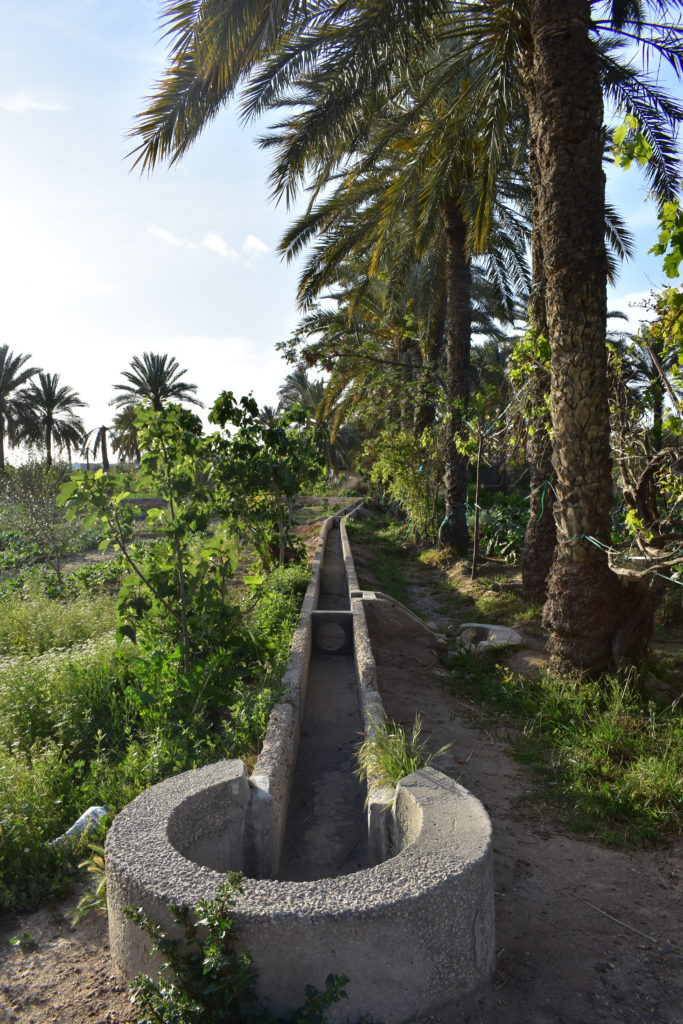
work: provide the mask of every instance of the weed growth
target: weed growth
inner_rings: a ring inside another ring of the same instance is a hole
[[[107,595],[80,595],[69,601],[60,601],[49,598],[37,586],[29,585],[21,594],[7,595],[0,603],[0,655],[21,654],[36,656],[56,648],[65,649],[113,631],[115,624],[115,600]]]
[[[227,657],[179,678],[172,662],[155,661],[128,640],[117,643],[111,635],[33,658],[22,655],[0,660],[0,912],[33,907],[40,901],[66,892],[82,849],[49,845],[90,805],[108,804],[113,814],[145,788],[170,775],[225,757],[253,758],[263,737],[299,613],[300,599],[310,577],[306,566],[292,565],[262,579],[255,594],[247,594],[235,612],[242,644]]]
[[[128,910],[126,915],[152,939],[152,950],[162,955],[164,963],[157,980],[138,974],[132,986],[139,1024],[224,1024],[229,1021],[235,1024],[323,1024],[325,1011],[333,1004],[346,997],[343,987],[349,980],[342,976],[328,975],[324,992],[307,985],[304,1005],[289,1018],[276,1017],[259,1006],[256,990],[256,976],[249,953],[237,949],[237,927],[232,914],[235,892],[240,890],[241,876],[232,873],[213,899],[200,901],[193,914],[188,907],[168,907],[171,915],[182,930],[182,939],[172,939],[140,910]]]
[[[681,809],[683,805],[683,727],[678,706],[659,707],[641,696],[633,680],[611,675],[595,681],[581,677],[559,678],[548,674],[533,680],[518,676],[495,664],[496,653],[477,655],[465,650],[451,658],[453,688],[503,715],[515,718],[521,729],[516,748],[516,756],[541,770],[550,784],[549,793],[559,801],[573,828],[594,833],[604,842],[621,845],[640,845],[659,841],[681,828]]]
[[[417,716],[410,734],[400,725],[392,721],[385,721],[370,734],[359,747],[357,755],[358,763],[356,774],[370,785],[381,787],[393,787],[403,778],[424,767],[428,766],[445,752],[450,745],[445,745],[435,752],[430,754],[426,740],[421,739],[421,719]]]

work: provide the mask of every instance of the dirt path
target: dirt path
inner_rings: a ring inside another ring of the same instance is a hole
[[[427,1019],[435,1024],[683,1024],[683,978],[681,916],[683,865],[680,844],[661,850],[631,853],[610,849],[566,833],[548,810],[529,798],[535,787],[532,773],[511,759],[506,749],[510,738],[506,730],[491,730],[473,720],[473,707],[443,689],[437,647],[421,630],[397,629],[369,616],[381,687],[389,716],[411,725],[417,710],[435,745],[452,744],[438,766],[471,790],[486,806],[493,820],[496,876],[498,971],[493,990],[465,1007],[447,1007]],[[104,922],[92,919],[73,934],[61,917],[70,901],[9,923],[0,936],[0,1024],[125,1024],[134,1020],[121,983],[110,967]],[[411,585],[410,595],[431,620],[441,621],[437,602],[421,574]],[[39,949],[27,954],[7,945],[6,938],[25,929],[40,937]]]
[[[409,726],[418,708],[434,744],[452,743],[438,766],[469,789],[486,805],[494,826],[498,963],[495,991],[479,1001],[461,1018],[453,1006],[430,1019],[441,1024],[604,1024],[608,1022],[672,1024],[683,1022],[683,978],[681,916],[681,850],[675,849],[653,852],[624,853],[564,834],[550,816],[526,802],[533,787],[533,776],[506,754],[506,737],[466,724],[472,709],[444,691],[439,682],[422,671],[416,680],[417,660],[424,662],[426,652],[413,647],[409,655],[373,631],[373,641],[387,714]]]
[[[530,798],[536,785],[533,774],[508,754],[509,736],[507,729],[491,730],[476,724],[476,712],[470,704],[446,692],[439,677],[436,646],[417,631],[410,636],[371,612],[369,625],[386,714],[408,727],[418,711],[435,748],[446,743],[452,744],[437,766],[465,786],[485,804],[494,826],[498,968],[494,989],[465,1008],[450,1006],[427,1019],[434,1024],[665,1024],[683,1023],[683,863],[681,843],[664,850],[629,853],[566,834],[549,810]],[[447,625],[424,573],[418,573],[408,587],[411,603],[436,624]],[[532,640],[531,655],[538,657],[537,642]]]

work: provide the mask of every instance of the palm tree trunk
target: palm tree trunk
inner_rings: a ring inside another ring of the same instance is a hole
[[[469,397],[470,348],[471,340],[471,272],[466,250],[467,228],[456,196],[449,200],[444,210],[444,223],[446,239],[447,262],[446,381],[446,410],[450,422],[446,429],[445,516],[439,532],[440,542],[462,556],[467,554],[469,540],[466,516],[468,481],[468,465],[466,456],[458,451],[457,442],[462,433]]]
[[[533,102],[529,111],[538,145],[539,195],[537,218],[547,278],[546,309],[551,350],[551,407],[554,442],[553,462],[557,478],[556,520],[558,531],[558,549],[548,585],[545,621],[551,632],[549,644],[554,668],[602,672],[624,655],[638,657],[648,636],[649,606],[638,587],[623,584],[609,568],[605,552],[594,543],[609,543],[612,493],[606,347],[606,260],[604,237],[603,108],[595,48],[589,36],[590,0],[530,0],[530,25],[533,50]]]
[[[0,416],[0,472],[3,472],[5,468],[5,423],[4,416]]]
[[[550,419],[546,404],[546,397],[550,384],[549,375],[539,359],[531,374],[526,398],[532,411],[527,446],[527,456],[530,472],[530,506],[521,559],[523,594],[528,601],[545,602],[547,594],[547,582],[556,549],[557,534],[554,516],[554,478],[552,462]],[[549,337],[546,313],[546,278],[537,213],[541,199],[537,148],[538,143],[533,130],[538,120],[532,117],[532,130],[530,134],[530,174],[532,190],[532,283],[530,308],[531,326],[537,339]],[[533,89],[529,88],[531,68],[527,67],[524,75],[528,104],[534,103]]]
[[[45,433],[46,463],[47,466],[52,466],[52,421],[50,417],[46,418]]]
[[[440,316],[433,321],[422,356],[422,367],[418,387],[418,397],[416,403],[413,429],[416,437],[420,437],[424,430],[433,425],[436,419],[436,403],[438,368],[440,357],[443,347],[443,341],[446,317],[445,303]]]
[[[102,465],[103,469],[105,472],[109,470],[110,466],[108,455],[106,436],[106,429],[104,426],[101,430],[101,443]]]

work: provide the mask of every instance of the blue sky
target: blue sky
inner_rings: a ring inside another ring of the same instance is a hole
[[[90,406],[83,413],[87,427],[110,421],[112,387],[134,354],[150,351],[174,354],[208,405],[223,388],[242,394],[252,389],[259,403],[275,403],[277,386],[290,368],[274,352],[275,343],[288,337],[297,319],[295,304],[296,268],[282,263],[273,251],[289,218],[286,210],[267,201],[267,160],[254,143],[260,127],[240,128],[234,109],[223,112],[180,165],[143,178],[130,170],[128,130],[163,66],[165,47],[159,40],[158,0],[28,0],[24,6],[0,0],[0,126],[3,150],[0,165],[1,270],[0,275],[0,339],[76,389]],[[620,309],[661,282],[659,260],[646,255],[657,229],[653,205],[645,203],[646,187],[637,171],[610,173],[610,195],[637,235],[638,259],[623,271],[609,306]]]

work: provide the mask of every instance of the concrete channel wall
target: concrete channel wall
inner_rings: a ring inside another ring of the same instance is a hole
[[[117,816],[107,838],[107,869],[111,954],[127,977],[152,970],[147,937],[123,917],[124,906],[143,907],[151,917],[173,930],[166,907],[169,903],[190,905],[213,895],[229,870],[245,872],[243,891],[236,896],[235,914],[242,944],[253,956],[260,996],[274,1013],[288,1013],[301,1006],[308,983],[323,988],[328,973],[348,974],[347,998],[327,1013],[331,1024],[367,1014],[386,1024],[405,1024],[446,1002],[462,998],[490,980],[495,962],[491,824],[483,807],[468,791],[433,768],[422,769],[386,792],[370,785],[368,814],[372,867],[339,877],[307,882],[275,882],[304,703],[311,646],[311,612],[316,608],[322,557],[332,518],[323,527],[287,671],[283,700],[273,711],[261,755],[249,780],[241,760],[225,761],[166,780],[142,794]],[[340,523],[342,548],[350,585],[359,694],[366,731],[379,727],[384,716],[364,611],[344,523]]]

